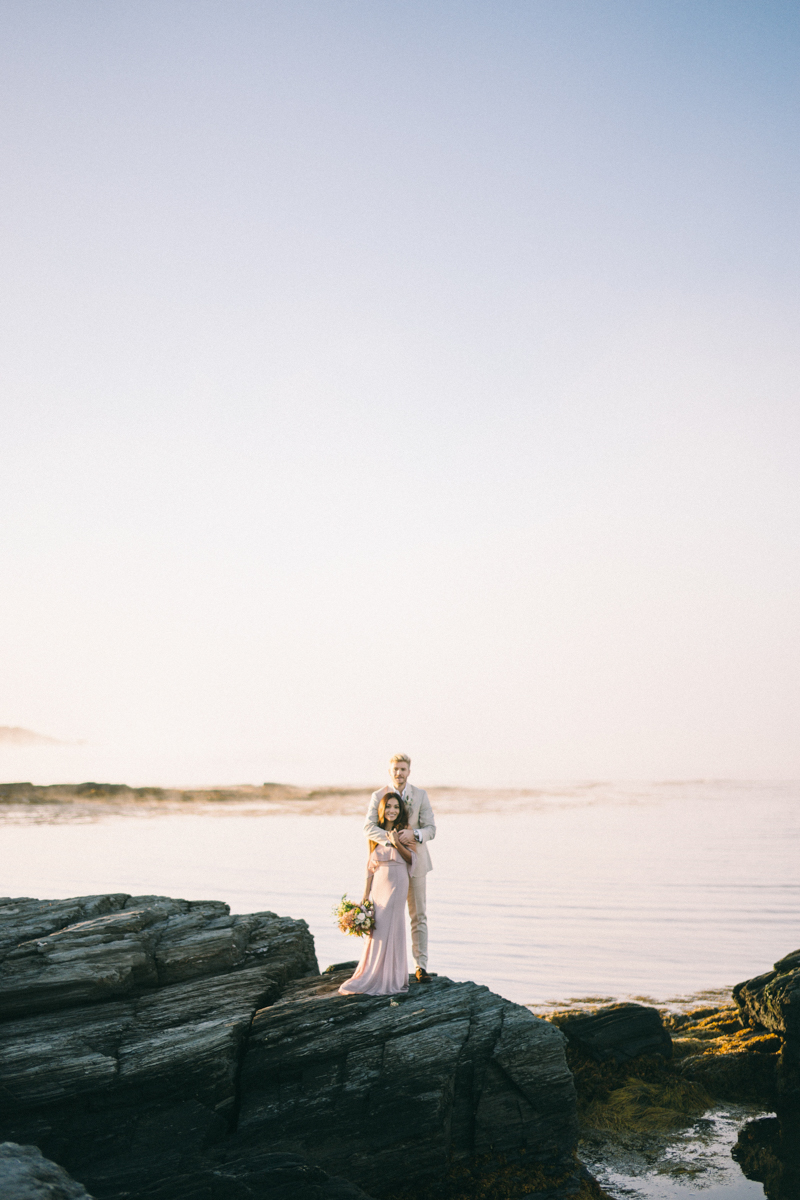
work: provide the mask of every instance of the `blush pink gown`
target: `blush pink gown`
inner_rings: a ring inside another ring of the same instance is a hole
[[[379,845],[371,852],[367,868],[373,875],[371,897],[375,905],[375,928],[366,940],[361,959],[353,976],[337,989],[342,994],[388,995],[408,990],[408,966],[406,944],[405,914],[409,882],[416,865],[416,854],[412,853],[412,863],[408,865],[394,848]]]

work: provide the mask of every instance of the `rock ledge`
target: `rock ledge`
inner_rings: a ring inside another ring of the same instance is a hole
[[[268,913],[232,916],[224,904],[119,894],[58,901],[0,900],[0,1138],[37,1146],[99,1200],[303,1200],[407,1196],[468,1197],[502,1177],[507,1196],[567,1197],[585,1185],[574,1157],[577,1129],[574,1085],[564,1057],[565,1038],[556,1027],[480,986],[440,978],[396,998],[340,996],[336,990],[348,971],[320,975],[306,923]]]

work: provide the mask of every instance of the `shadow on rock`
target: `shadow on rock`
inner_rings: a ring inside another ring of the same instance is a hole
[[[0,899],[0,1137],[37,1147],[100,1200],[351,1200],[368,1195],[385,1200],[509,1200],[521,1196],[553,1200],[600,1195],[575,1158],[578,1126],[574,1083],[565,1059],[565,1036],[552,1024],[480,986],[438,978],[396,997],[339,996],[337,988],[350,970],[320,974],[306,923],[268,913],[232,916],[225,904],[119,894],[54,901]]]

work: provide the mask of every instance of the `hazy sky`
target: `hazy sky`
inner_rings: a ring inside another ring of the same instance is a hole
[[[418,782],[529,783],[548,778],[800,777],[799,369],[800,6],[773,0],[526,0],[522,2],[264,2],[2,0],[0,22],[3,190],[0,722],[88,743],[77,758],[0,756],[5,778],[110,777],[157,783],[372,780],[397,748],[411,753]]]

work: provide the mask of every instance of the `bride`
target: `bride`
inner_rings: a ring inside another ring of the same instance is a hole
[[[337,989],[343,994],[387,995],[408,990],[408,966],[406,946],[405,912],[410,878],[414,875],[416,859],[414,835],[408,827],[408,816],[405,803],[397,792],[387,792],[380,801],[377,824],[387,832],[391,846],[383,846],[371,840],[364,896],[364,901],[371,896],[375,907],[375,926],[368,938],[355,974]]]

